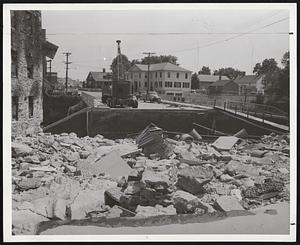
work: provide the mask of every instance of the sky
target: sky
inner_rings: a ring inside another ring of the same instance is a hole
[[[154,52],[158,55],[173,55],[178,57],[178,62],[181,66],[194,72],[199,71],[202,66],[209,66],[212,71],[224,67],[232,67],[244,71],[248,74],[252,74],[255,64],[261,62],[266,58],[273,58],[279,63],[284,53],[289,50],[289,10],[272,9],[268,10],[207,10],[200,9],[182,10],[148,10],[87,10],[83,11],[71,10],[52,10],[42,11],[42,25],[46,30],[47,40],[59,46],[57,53],[52,62],[52,72],[58,72],[59,77],[65,77],[65,56],[62,52],[72,52],[69,57],[70,65],[69,76],[73,79],[85,80],[90,71],[100,71],[104,68],[109,71],[113,59],[117,54],[117,39],[121,39],[121,52],[131,60],[144,58],[143,52]]]

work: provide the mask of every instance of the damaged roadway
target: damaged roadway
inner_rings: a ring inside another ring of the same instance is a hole
[[[75,133],[55,135],[41,132],[37,135],[12,137],[12,211],[13,234],[37,234],[41,224],[46,227],[52,223],[63,224],[77,220],[116,220],[156,218],[156,225],[171,223],[175,216],[180,219],[187,219],[183,217],[220,216],[233,212],[248,213],[253,209],[284,201],[289,202],[289,135],[268,135],[256,140],[222,136],[211,144],[203,141],[198,137],[177,137],[177,140],[167,138],[161,129],[151,124],[135,139],[107,139],[100,135],[80,138]]]

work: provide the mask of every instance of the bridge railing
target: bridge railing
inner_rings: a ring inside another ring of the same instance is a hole
[[[246,114],[247,117],[252,116],[259,118],[264,122],[265,119],[268,119],[269,121],[280,120],[284,122],[284,124],[289,125],[289,114],[273,106],[259,104],[253,103],[246,103],[238,101],[224,101],[222,106],[220,106],[217,102],[214,106],[220,107],[225,110],[233,110],[236,114],[239,112]]]

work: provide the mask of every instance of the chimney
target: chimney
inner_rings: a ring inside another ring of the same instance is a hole
[[[104,69],[103,67],[103,73],[107,72],[106,71],[105,67]]]

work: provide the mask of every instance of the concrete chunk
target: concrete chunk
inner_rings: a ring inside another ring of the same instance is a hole
[[[234,136],[220,136],[212,145],[212,146],[219,150],[228,150],[232,149],[232,148],[239,140],[240,139]]]
[[[223,211],[228,212],[228,211],[239,210],[244,210],[244,209],[241,205],[236,197],[228,196],[222,196],[218,198],[217,198],[215,203],[217,207]]]

